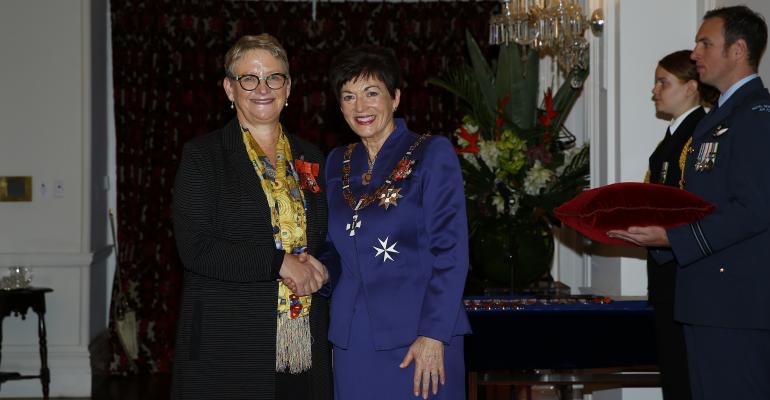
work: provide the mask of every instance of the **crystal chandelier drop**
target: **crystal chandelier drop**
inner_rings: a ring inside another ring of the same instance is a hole
[[[490,20],[490,33],[489,38],[490,44],[507,44],[512,42],[521,45],[530,47],[536,51],[542,56],[550,55],[556,59],[560,68],[565,71],[570,71],[573,67],[588,68],[588,43],[584,36],[588,23],[583,13],[578,0],[509,0],[502,2],[502,9],[500,14],[493,15]]]

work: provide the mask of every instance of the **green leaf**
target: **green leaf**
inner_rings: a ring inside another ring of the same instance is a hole
[[[473,69],[466,65],[455,68],[444,74],[443,79],[435,78],[428,79],[427,83],[440,87],[459,97],[463,101],[464,105],[465,111],[472,116],[481,130],[483,138],[487,140],[492,139],[495,116],[491,112],[488,108],[484,106],[486,102],[481,92]]]
[[[497,98],[494,83],[494,76],[491,68],[487,62],[477,43],[469,31],[466,30],[466,38],[468,50],[476,80],[488,109],[495,110],[497,103]]]
[[[520,129],[530,129],[534,127],[536,122],[537,99],[539,83],[539,57],[537,53],[527,49],[526,57],[526,61],[522,61],[521,57],[517,56],[514,64],[518,65],[513,70],[517,75],[515,80],[509,90],[510,98],[505,110],[505,115]],[[508,45],[513,47],[518,49],[518,45]]]
[[[498,57],[495,84],[497,97],[500,101],[513,92],[514,86],[522,79],[521,72],[521,64],[520,60],[519,49],[516,44],[510,43],[505,45],[501,45]]]

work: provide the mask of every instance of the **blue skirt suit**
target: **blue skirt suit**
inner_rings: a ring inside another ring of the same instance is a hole
[[[471,332],[461,299],[468,267],[468,241],[463,182],[458,160],[449,141],[443,137],[429,137],[420,143],[409,156],[404,156],[419,136],[408,130],[403,120],[396,118],[396,128],[379,150],[369,185],[362,185],[362,176],[368,168],[366,151],[360,143],[356,145],[345,162],[346,147],[337,148],[328,155],[326,167],[327,195],[329,202],[329,241],[339,255],[339,268],[331,267],[334,287],[331,304],[329,338],[335,347],[333,357],[335,398],[339,400],[380,399],[386,400],[414,398],[413,385],[414,361],[405,370],[398,367],[411,345],[420,335],[443,341],[446,382],[431,399],[465,399],[463,348],[463,335]],[[402,166],[412,160],[411,171],[405,179],[391,179],[392,185],[367,205],[353,212],[361,197],[378,191],[400,162]],[[348,200],[343,194],[343,166],[346,162],[350,164]]]

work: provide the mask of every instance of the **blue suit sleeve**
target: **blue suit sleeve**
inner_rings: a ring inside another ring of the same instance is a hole
[[[770,215],[767,211],[767,206],[770,202],[770,171],[763,164],[767,157],[767,149],[770,149],[770,113],[763,111],[753,111],[749,106],[736,113],[728,134],[732,135],[730,153],[718,155],[726,158],[729,163],[727,184],[725,188],[714,187],[713,190],[726,190],[725,201],[718,203],[715,212],[692,224],[678,227],[668,230],[669,239],[673,250],[680,265],[686,266],[709,256],[714,253],[765,232],[770,226]]]
[[[462,295],[468,268],[468,239],[466,209],[462,175],[458,159],[449,141],[443,137],[435,137],[426,144],[425,156],[422,161],[425,175],[422,182],[423,205],[429,250],[433,258],[432,272],[423,301],[418,331],[418,335],[440,340],[446,343],[450,341],[461,306]]]
[[[341,273],[341,266],[340,257],[335,247],[327,234],[327,237],[325,241],[318,253],[318,260],[325,265],[329,273],[329,281],[319,290],[318,294],[325,297],[330,297],[333,290],[339,280]]]

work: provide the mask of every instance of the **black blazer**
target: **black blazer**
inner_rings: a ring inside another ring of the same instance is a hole
[[[663,184],[679,188],[682,175],[680,161],[686,143],[691,139],[696,127],[706,114],[703,108],[699,107],[688,115],[680,124],[672,135],[666,135],[649,158],[649,167],[648,174],[650,183]],[[662,264],[657,263],[654,258],[648,256],[647,268],[648,278],[648,298],[651,303],[673,303],[676,281],[677,266],[675,261]]]
[[[276,249],[272,231],[270,209],[258,178],[247,154],[238,121],[234,119],[223,128],[190,141],[185,145],[174,188],[173,205],[174,231],[179,252],[184,265],[184,277],[172,385],[172,397],[182,399],[207,399],[216,398],[239,399],[275,399],[275,362],[277,277],[285,252]],[[328,302],[326,298],[313,295],[310,321],[313,338],[313,368],[311,373],[314,399],[331,399],[330,347],[326,338],[328,329]],[[315,255],[325,239],[327,227],[327,210],[323,176],[317,176],[322,191],[318,193],[303,191],[307,204],[307,229],[308,251]],[[320,164],[322,172],[324,159],[316,146],[288,134],[293,158]]]

